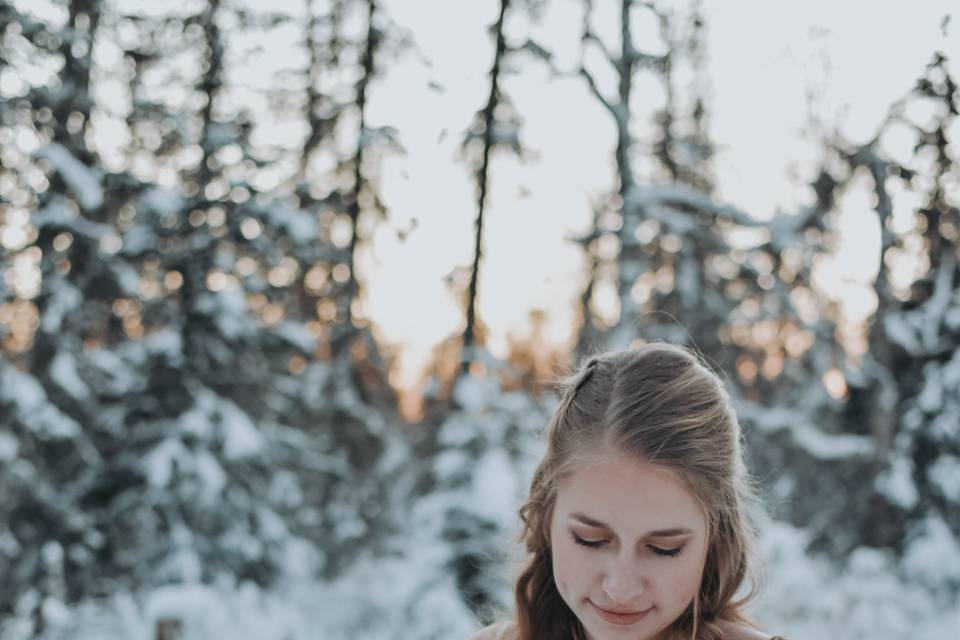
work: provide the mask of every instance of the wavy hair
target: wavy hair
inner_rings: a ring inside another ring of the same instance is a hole
[[[689,349],[664,343],[652,343],[625,350],[590,355],[573,374],[560,381],[561,401],[548,426],[546,454],[535,471],[527,500],[519,510],[522,526],[519,540],[528,553],[514,585],[516,638],[520,640],[587,640],[584,628],[557,591],[552,568],[550,530],[558,480],[574,470],[596,450],[612,450],[677,473],[706,514],[708,547],[700,587],[686,610],[665,631],[666,640],[720,640],[722,636],[717,622],[724,620],[754,625],[743,613],[744,605],[756,595],[760,584],[753,572],[756,534],[748,519],[747,505],[760,505],[757,488],[747,473],[743,457],[741,430],[723,381]],[[750,591],[737,601],[733,599],[749,573]]]

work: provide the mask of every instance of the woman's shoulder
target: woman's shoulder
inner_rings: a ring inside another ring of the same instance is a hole
[[[785,640],[780,636],[771,634],[746,624],[723,620],[718,623],[724,635],[724,640]]]
[[[496,627],[492,625],[479,630],[467,638],[467,640],[496,640]]]
[[[495,623],[481,629],[469,637],[467,640],[513,640],[514,636],[512,633],[512,624],[508,621]]]
[[[745,624],[726,621],[721,621],[720,625],[724,635],[724,640],[785,640],[782,636],[770,634]],[[489,625],[471,635],[467,640],[516,640],[511,623],[507,621]]]

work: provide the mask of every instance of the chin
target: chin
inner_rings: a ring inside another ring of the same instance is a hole
[[[660,611],[656,606],[641,618],[631,623],[615,623],[605,620],[589,600],[584,600],[582,609],[578,612],[578,616],[588,634],[590,640],[619,640],[627,638],[631,640],[647,640],[657,637],[661,630],[659,625]]]

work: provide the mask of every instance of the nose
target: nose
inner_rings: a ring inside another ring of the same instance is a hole
[[[614,605],[619,609],[634,611],[646,589],[645,580],[639,568],[635,563],[621,561],[612,562],[607,571],[601,584],[602,591],[609,600],[608,604]]]

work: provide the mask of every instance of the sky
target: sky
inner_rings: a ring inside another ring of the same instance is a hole
[[[943,34],[940,21],[950,10],[948,2],[897,3],[771,2],[705,2],[707,37],[705,73],[711,133],[719,151],[713,162],[718,197],[762,218],[794,210],[811,199],[806,183],[818,152],[807,126],[813,118],[840,129],[853,143],[870,139],[891,104],[908,92],[938,47],[956,58],[960,50],[956,27]],[[474,188],[467,166],[456,157],[456,148],[475,111],[485,103],[493,46],[486,27],[495,21],[499,2],[426,1],[384,3],[392,20],[410,30],[419,52],[397,60],[371,96],[370,123],[395,125],[408,154],[385,161],[382,195],[390,210],[390,223],[376,234],[371,260],[363,266],[369,294],[365,306],[385,340],[404,345],[398,384],[413,388],[433,344],[463,329],[463,310],[443,281],[458,267],[468,267],[473,256]],[[507,335],[529,333],[529,311],[547,310],[546,339],[560,344],[570,338],[576,299],[583,284],[581,252],[567,238],[588,229],[591,200],[613,189],[615,129],[609,116],[578,77],[552,79],[543,65],[525,57],[504,85],[522,115],[521,140],[537,157],[524,163],[502,153],[493,160],[479,289],[479,313],[491,331],[489,347],[496,356],[506,355]],[[867,286],[878,269],[879,226],[864,185],[844,198],[838,223],[842,240],[836,254],[825,266],[830,294],[845,300],[851,318],[863,318],[874,304]],[[560,0],[548,3],[539,23],[531,24],[519,10],[507,25],[507,36],[532,37],[552,51],[561,70],[577,65],[583,3]],[[616,1],[596,2],[595,27],[612,49],[618,47]],[[659,51],[651,21],[637,19],[636,45]],[[884,146],[898,157],[909,157],[904,139],[891,136]],[[911,216],[909,195],[894,195],[899,218]],[[657,101],[656,88],[639,80],[637,93]],[[394,230],[408,228],[415,217],[417,227],[401,242]],[[596,65],[600,88],[610,86],[610,76]],[[435,91],[421,90],[428,82],[443,88]]]
[[[819,150],[808,123],[813,119],[840,130],[853,143],[870,139],[892,103],[906,94],[938,48],[956,60],[960,53],[957,24],[944,33],[941,24],[951,3],[933,0],[910,4],[812,1],[799,3],[730,0],[706,3],[706,59],[696,79],[706,92],[710,133],[718,151],[712,162],[718,197],[760,218],[791,212],[811,200],[808,182]],[[389,214],[358,257],[358,274],[365,284],[364,314],[372,319],[379,338],[400,348],[401,361],[392,381],[408,391],[422,385],[421,370],[436,343],[463,331],[464,311],[461,299],[473,253],[476,206],[472,172],[456,153],[463,135],[487,97],[494,46],[488,30],[498,17],[499,1],[387,0],[378,5],[391,21],[391,34],[407,31],[414,46],[383,61],[383,72],[368,91],[368,124],[394,127],[405,153],[385,156],[380,191]],[[611,118],[576,74],[552,77],[544,64],[525,56],[513,63],[502,85],[523,119],[519,138],[531,155],[524,161],[505,153],[495,154],[491,167],[478,300],[480,317],[490,330],[488,347],[497,357],[506,355],[509,335],[528,335],[532,310],[545,310],[544,341],[561,345],[573,338],[577,299],[584,284],[584,258],[569,238],[588,230],[592,201],[614,190],[615,129]],[[841,300],[852,324],[866,318],[876,302],[869,285],[879,266],[879,228],[867,184],[858,185],[841,200],[839,247],[822,268],[824,290]],[[515,42],[531,37],[554,54],[556,67],[565,72],[577,68],[584,3],[578,0],[533,0],[511,4],[505,32]],[[240,68],[232,83],[266,84],[283,72],[303,68],[302,28],[296,22],[280,29],[265,53]],[[119,107],[115,115],[103,114],[96,120],[98,148],[108,169],[121,154],[125,136]],[[619,47],[618,0],[594,0],[593,28],[613,51]],[[637,74],[632,107],[639,123],[664,99],[657,83]],[[663,51],[650,13],[639,10],[633,23],[636,47],[654,54]],[[270,119],[257,129],[268,138],[299,144],[302,123]],[[99,105],[120,105],[126,101],[122,79],[105,77],[96,86]],[[613,96],[615,78],[594,53],[585,60],[603,92]],[[902,229],[909,226],[915,201],[909,193],[893,192],[896,222]],[[895,129],[881,143],[898,160],[910,158],[909,137]],[[43,19],[59,20],[56,6],[22,0],[16,3]],[[301,16],[305,5],[301,0],[275,0],[272,9]],[[97,49],[98,63],[108,65],[119,60],[120,48],[108,45]],[[123,7],[152,12],[173,10],[142,0],[126,0]],[[536,21],[524,8],[532,3],[544,9]],[[239,101],[263,100],[262,95],[240,93]],[[660,3],[683,8],[687,2]],[[910,264],[900,271],[909,278]]]

